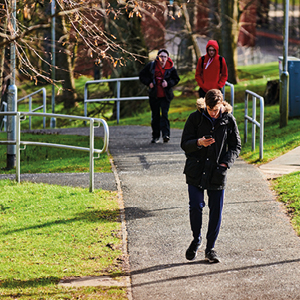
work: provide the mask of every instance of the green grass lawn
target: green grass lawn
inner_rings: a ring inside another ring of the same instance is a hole
[[[300,192],[300,172],[296,172],[280,177],[272,181],[272,187],[276,192],[278,196],[278,199],[284,203],[291,218],[291,222],[297,233],[300,237],[300,196],[299,198]]]
[[[121,246],[122,240],[117,193],[97,189],[94,193],[89,193],[87,189],[23,182],[19,184],[9,180],[0,180],[0,282],[0,299],[126,299],[126,288],[110,287],[88,287],[68,288],[56,285],[60,279],[81,276],[98,276],[105,275],[116,277],[123,275]],[[47,147],[27,146],[25,150],[21,151],[21,173],[78,172],[89,172],[89,153],[80,151],[60,149]],[[21,134],[21,140],[54,143],[88,147],[90,138],[82,136],[72,136],[39,134]],[[107,153],[95,160],[95,172],[111,172],[111,167]],[[5,171],[7,145],[0,145],[0,159],[1,173],[15,173],[15,170]],[[102,139],[96,138],[94,146],[100,150],[103,146]],[[0,140],[6,140],[6,133],[0,133]]]
[[[1,246],[0,255],[0,299],[126,299],[126,292],[124,288],[69,288],[58,286],[57,283],[63,278],[92,275],[96,276],[105,275],[116,277],[122,275],[122,248],[121,227],[116,193],[100,190],[90,194],[86,189],[23,182],[19,184],[9,180],[0,180],[0,242]]]

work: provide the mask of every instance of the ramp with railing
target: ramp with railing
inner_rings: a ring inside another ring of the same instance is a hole
[[[97,118],[93,118],[76,116],[56,114],[43,113],[23,112],[0,112],[0,115],[12,116],[16,116],[16,140],[10,140],[0,141],[0,144],[15,145],[16,147],[16,181],[20,183],[20,151],[25,149],[27,145],[43,146],[60,148],[74,150],[89,152],[89,174],[90,180],[89,189],[91,193],[94,189],[94,159],[99,158],[101,154],[108,150],[109,136],[109,129],[107,124],[105,120]],[[28,116],[36,116],[52,118],[58,118],[72,120],[81,120],[90,123],[90,143],[89,147],[81,147],[69,145],[48,143],[44,143],[31,141],[21,141],[21,122]],[[104,130],[104,144],[102,149],[94,149],[94,129],[100,126],[102,123]],[[98,155],[98,157],[94,157],[94,153]],[[25,148],[21,148],[22,145]]]

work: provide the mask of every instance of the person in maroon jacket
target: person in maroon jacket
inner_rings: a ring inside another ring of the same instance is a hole
[[[224,86],[228,78],[228,74],[226,62],[224,58],[218,54],[219,50],[219,46],[216,40],[209,40],[206,47],[207,54],[199,58],[196,69],[195,78],[200,88],[199,93],[200,98],[204,98],[206,93],[211,89],[217,89],[221,90]]]
[[[169,55],[168,51],[165,49],[160,49],[155,60],[147,64],[140,72],[139,76],[141,83],[149,87],[148,91],[149,93],[149,101],[151,109],[151,116],[152,138],[151,143],[158,143],[161,133],[163,138],[163,142],[166,143],[170,140],[170,123],[168,119],[168,113],[171,100],[175,97],[172,88],[177,85],[180,79],[174,66],[174,64]]]

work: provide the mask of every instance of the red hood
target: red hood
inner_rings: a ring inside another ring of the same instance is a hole
[[[163,69],[171,69],[174,65],[174,64],[170,57],[169,57],[167,61],[166,62],[165,68]],[[156,60],[159,64],[159,58],[156,58]]]
[[[208,48],[208,47],[212,46],[216,51],[216,55],[218,55],[219,47],[219,46],[216,40],[209,40],[206,46],[206,53]]]

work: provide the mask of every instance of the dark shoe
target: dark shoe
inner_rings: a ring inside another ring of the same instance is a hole
[[[199,243],[194,243],[196,242],[192,241],[189,247],[186,251],[186,259],[189,260],[194,260],[196,258],[197,254],[197,252],[199,248],[201,245],[201,239]]]
[[[205,260],[206,260],[210,263],[219,263],[220,261],[220,260],[217,254],[214,250],[211,249],[211,250],[205,252]]]
[[[163,142],[165,143],[169,143],[167,142],[171,139],[170,138],[169,136],[165,136],[164,138],[163,136]]]
[[[158,143],[159,142],[159,138],[153,138],[151,141],[151,143]]]

